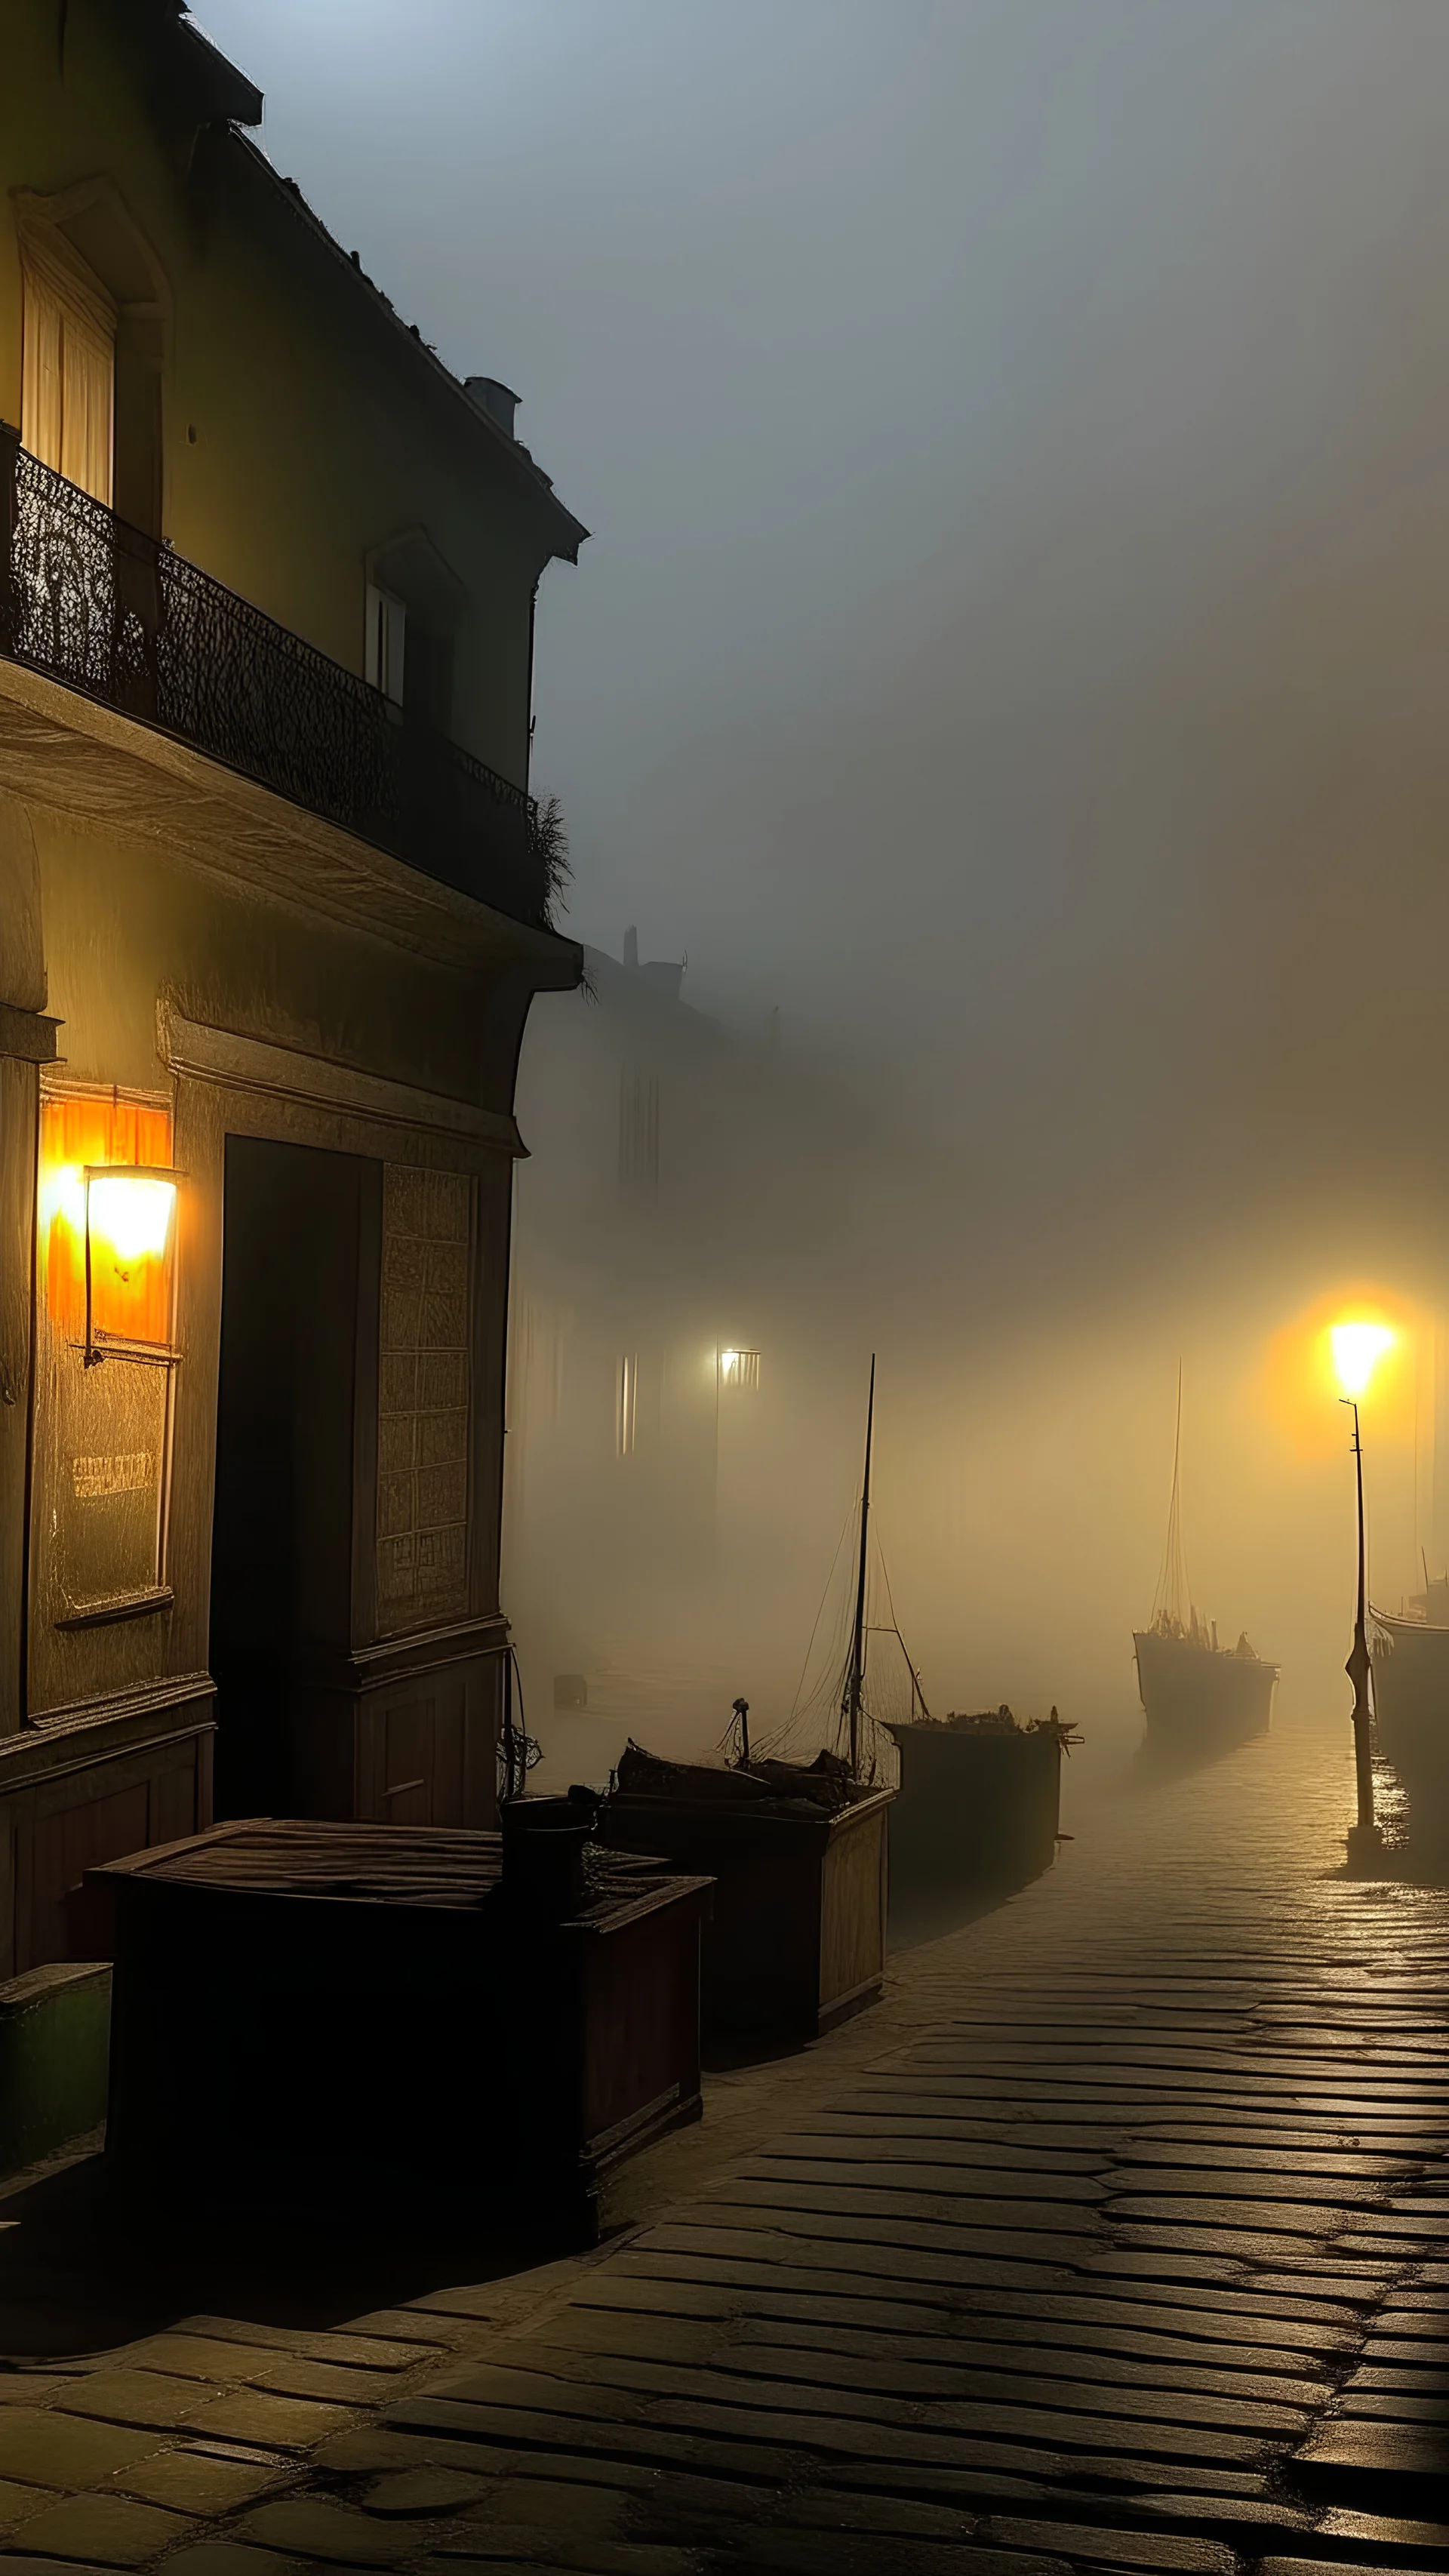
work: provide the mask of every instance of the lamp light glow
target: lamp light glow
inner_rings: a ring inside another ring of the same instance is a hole
[[[1336,1374],[1345,1396],[1355,1401],[1366,1393],[1377,1364],[1395,1344],[1398,1337],[1391,1328],[1371,1321],[1354,1320],[1341,1322],[1331,1328],[1329,1337]]]
[[[160,1259],[166,1251],[176,1196],[174,1181],[120,1169],[90,1175],[89,1208],[92,1243],[105,1246],[119,1270],[126,1271],[133,1263],[146,1258]]]
[[[720,1350],[718,1362],[719,1385],[722,1389],[731,1392],[758,1391],[760,1383],[760,1354],[758,1350],[731,1347]]]

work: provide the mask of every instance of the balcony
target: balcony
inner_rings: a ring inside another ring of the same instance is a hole
[[[141,533],[22,448],[14,431],[0,423],[0,653],[178,740],[532,929],[550,929],[558,876],[533,798],[440,735],[403,721],[380,693],[158,541]]]

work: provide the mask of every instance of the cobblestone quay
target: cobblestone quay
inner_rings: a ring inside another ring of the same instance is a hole
[[[1068,2569],[1314,2576],[1327,2567],[1449,2569],[1449,1899],[1410,1885],[1354,1886],[1340,1871],[1351,1786],[1345,1727],[1328,1737],[1285,1732],[1179,1781],[1118,1778],[1068,1816],[1078,1835],[1052,1874],[995,1914],[896,1957],[886,2006],[793,2060],[716,2079],[704,2128],[662,2146],[621,2178],[612,2239],[596,2255],[454,2288],[415,2282],[387,2308],[336,2319],[258,2288],[224,2315],[175,2315],[139,2339],[26,2356],[50,2254],[24,2253],[33,2189],[0,2201],[0,2296],[11,2293],[0,2385],[0,2566],[168,2566],[180,2576],[268,2576],[318,2563],[465,2576],[470,2562],[626,2576],[798,2576],[1037,2576]]]

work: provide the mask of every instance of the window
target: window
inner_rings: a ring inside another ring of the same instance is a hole
[[[23,242],[22,443],[32,454],[109,508],[113,495],[116,311],[100,283],[56,246],[32,233]]]
[[[719,1354],[720,1383],[725,1391],[758,1391],[760,1384],[760,1365],[761,1355],[758,1349],[748,1350],[725,1348]]]
[[[650,1195],[657,1193],[659,1174],[659,1087],[657,1075],[640,1067],[621,1066],[619,1112],[619,1179],[622,1187]]]
[[[455,638],[468,606],[467,589],[422,526],[414,526],[366,553],[366,675],[412,727],[447,734],[452,724]]]
[[[403,602],[370,580],[366,592],[367,617],[365,675],[369,683],[395,704],[402,706],[404,689],[406,611]]]
[[[630,1354],[622,1357],[619,1363],[617,1386],[616,1425],[618,1454],[622,1457],[634,1454],[637,1445],[638,1381],[639,1365],[637,1355]]]

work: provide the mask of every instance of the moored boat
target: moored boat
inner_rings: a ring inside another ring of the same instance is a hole
[[[1449,1579],[1429,1580],[1424,1593],[1412,1598],[1410,1611],[1394,1615],[1370,1608],[1371,1666],[1375,1730],[1378,1748],[1397,1773],[1407,1800],[1409,1841],[1416,1855],[1438,1858],[1449,1852]]]
[[[1186,1626],[1161,1620],[1133,1637],[1140,1695],[1150,1737],[1219,1741],[1225,1745],[1246,1740],[1268,1729],[1278,1667],[1257,1655],[1244,1634],[1232,1650],[1219,1647],[1214,1627],[1193,1615]]]
[[[893,1889],[908,1896],[924,1889],[1001,1892],[1026,1883],[1050,1866],[1055,1858],[1059,1824],[1061,1759],[1076,1735],[1053,1708],[1049,1718],[1019,1722],[1009,1708],[932,1720],[922,1707],[920,1715],[889,1726],[900,1756],[900,1789],[890,1817],[890,1860]]]
[[[1219,1646],[1216,1623],[1198,1612],[1190,1597],[1181,1524],[1180,1491],[1182,1376],[1179,1368],[1173,1471],[1165,1552],[1149,1626],[1132,1637],[1149,1743],[1175,1749],[1225,1749],[1268,1730],[1279,1667],[1256,1653],[1244,1632],[1230,1650]]]
[[[735,1701],[734,1758],[728,1764],[670,1763],[630,1742],[599,1816],[600,1837],[613,1847],[655,1855],[714,1879],[713,1911],[702,1940],[702,2002],[707,2035],[808,2041],[879,1999],[883,1982],[887,1888],[887,1814],[896,1792],[881,1774],[865,1687],[869,1629],[866,1614],[875,1363],[872,1358],[854,1607],[848,1658],[832,1692],[835,1744],[821,1746],[809,1762],[783,1760],[750,1745],[747,1701]]]

